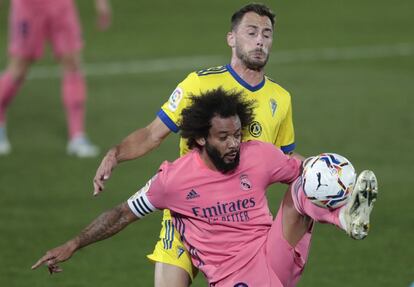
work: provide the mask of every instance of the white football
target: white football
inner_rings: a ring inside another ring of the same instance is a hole
[[[331,209],[337,208],[345,204],[353,189],[356,178],[356,173],[352,163],[343,156],[333,153],[324,153],[306,160],[302,175],[303,179],[303,189],[308,199],[318,206]]]

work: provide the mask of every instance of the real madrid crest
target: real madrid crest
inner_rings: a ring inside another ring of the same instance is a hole
[[[244,174],[243,173],[240,177],[240,185],[241,189],[247,191],[251,189],[252,187],[252,185],[248,178],[248,176]]]

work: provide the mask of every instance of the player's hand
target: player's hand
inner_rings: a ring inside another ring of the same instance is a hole
[[[37,268],[42,265],[46,265],[50,274],[62,272],[64,270],[57,265],[57,264],[65,261],[69,259],[73,254],[76,250],[76,245],[72,241],[68,241],[68,242],[60,246],[50,250],[46,252],[46,254],[37,261],[31,268],[33,270]]]
[[[96,174],[93,181],[94,190],[93,195],[95,196],[97,195],[104,190],[104,182],[110,178],[113,168],[116,167],[117,163],[116,154],[116,149],[114,148],[110,150],[109,150],[107,154],[106,154],[96,172]]]
[[[108,1],[106,0],[96,0],[95,3],[97,15],[97,26],[99,30],[104,31],[108,29],[110,27],[112,18],[112,13],[110,5]]]

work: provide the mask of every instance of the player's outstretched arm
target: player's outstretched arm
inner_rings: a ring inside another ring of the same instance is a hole
[[[128,225],[138,219],[129,208],[126,202],[102,214],[97,218],[77,236],[62,245],[50,250],[30,268],[35,269],[42,265],[46,265],[50,273],[57,273],[63,271],[58,265],[58,263],[63,262],[71,258],[74,253],[81,248],[98,241],[111,237],[123,229]]]
[[[97,15],[97,27],[101,30],[103,31],[108,29],[111,24],[112,18],[112,12],[109,0],[95,0],[95,7]]]
[[[110,178],[112,171],[117,165],[120,162],[135,159],[141,157],[160,145],[163,140],[167,137],[170,132],[170,130],[157,116],[156,119],[144,128],[138,129],[125,138],[120,144],[108,151],[97,170],[93,181],[94,189],[94,195],[98,195],[104,188],[104,182]]]

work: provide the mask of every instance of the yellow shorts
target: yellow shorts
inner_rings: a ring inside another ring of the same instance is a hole
[[[185,270],[189,275],[192,281],[199,270],[192,265],[191,258],[189,253],[180,239],[180,235],[174,227],[172,221],[171,215],[169,210],[164,210],[162,222],[162,228],[160,233],[159,240],[156,245],[152,254],[147,255],[147,257],[150,261],[164,263],[179,267]]]

